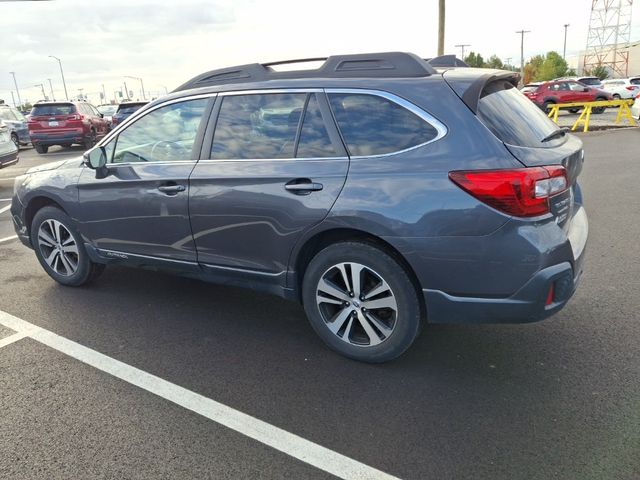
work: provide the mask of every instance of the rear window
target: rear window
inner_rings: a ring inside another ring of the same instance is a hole
[[[544,112],[509,82],[505,81],[495,81],[486,86],[479,101],[477,114],[480,120],[501,140],[506,144],[527,147],[552,147],[564,142],[562,137],[545,142],[540,141],[559,128],[550,120]]]
[[[376,95],[367,94],[337,93],[331,93],[329,97],[330,104],[341,132],[351,156],[368,156],[386,154],[400,151],[423,144],[437,137],[438,133],[436,129],[420,117],[394,102]]]
[[[583,78],[579,80],[583,84],[592,86],[601,84],[601,82],[599,78],[595,77],[586,77],[588,78]]]
[[[32,110],[31,113],[32,116],[56,116],[71,115],[76,113],[76,109],[75,105],[66,103],[64,104],[53,104],[35,105]]]
[[[118,113],[127,114],[131,114],[141,108],[145,104],[120,104],[117,111]]]

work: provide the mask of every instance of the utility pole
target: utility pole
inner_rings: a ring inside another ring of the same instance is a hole
[[[22,102],[20,96],[19,90],[17,84],[16,78],[15,76],[15,72],[9,72],[13,77],[14,83],[15,89],[16,87],[16,93],[18,98],[18,102],[20,105],[21,108],[22,106]]]
[[[126,78],[129,78],[134,79],[140,81],[142,93],[143,100],[146,100],[146,96],[145,94],[143,82],[142,78],[133,76],[128,76],[127,74]]]
[[[444,49],[445,27],[445,0],[439,0],[439,14],[438,45],[438,56],[444,55]]]
[[[464,61],[465,57],[464,55],[465,47],[471,46],[471,44],[458,44],[460,45],[455,45],[456,48],[461,48],[461,55],[460,59]]]
[[[570,25],[571,24],[564,24],[564,40],[563,55],[563,59],[565,59],[566,53],[566,48],[567,34],[567,30]]]
[[[526,33],[530,33],[530,31],[520,30],[522,31],[517,31],[515,32],[521,35],[521,63],[520,67],[521,79],[520,81],[523,82],[524,80],[524,56],[523,52],[524,38],[524,34]]]
[[[50,78],[46,79],[48,80],[50,88],[51,97],[54,102],[55,100],[55,98],[52,86],[52,82]]]
[[[65,93],[65,98],[68,102],[69,99],[63,70],[62,64],[60,58],[57,57],[52,55],[49,55],[50,58],[53,58],[58,61],[61,75],[64,89]]]
[[[41,84],[37,84],[33,85],[36,87],[40,87],[42,92],[43,100],[47,100],[46,94],[44,89],[44,85],[42,83]]]
[[[17,107],[17,105],[15,101],[15,97],[13,92],[11,89],[12,104],[13,102],[14,107],[18,108]]]

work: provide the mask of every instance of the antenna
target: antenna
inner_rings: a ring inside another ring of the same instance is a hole
[[[594,68],[600,66],[609,67],[617,77],[628,77],[629,49],[631,30],[631,17],[633,0],[592,0],[591,14],[585,56],[584,54],[583,70],[589,72]]]

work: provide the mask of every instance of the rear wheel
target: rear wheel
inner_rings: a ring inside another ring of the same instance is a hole
[[[606,108],[604,107],[595,107],[591,109],[594,114],[603,114]],[[595,101],[607,101],[607,98],[596,98]]]
[[[621,98],[622,97],[618,94],[614,94],[613,97],[614,100],[620,100]]]
[[[42,154],[46,154],[48,151],[48,146],[37,144],[35,144],[34,147],[37,153]]]
[[[97,136],[96,135],[96,131],[92,129],[90,132],[89,137],[85,139],[84,144],[83,144],[85,149],[87,149],[87,150],[91,148],[95,145]]]
[[[11,139],[14,144],[15,144],[16,148],[20,149],[18,148],[20,147],[19,140],[18,136],[14,133],[11,134]]]
[[[104,265],[91,262],[85,249],[80,236],[76,231],[71,218],[58,208],[49,206],[38,211],[34,217],[31,227],[31,242],[40,263],[49,276],[59,283],[68,286],[78,286],[86,284],[101,274],[105,267]]]
[[[550,109],[551,109],[551,105],[554,105],[555,103],[556,102],[549,101],[545,101],[542,105],[541,107],[542,109],[545,113],[549,113]]]
[[[305,274],[302,287],[303,302],[306,313],[313,328],[328,346],[342,355],[361,361],[376,363],[388,361],[402,354],[413,342],[419,333],[421,321],[421,306],[417,291],[404,268],[384,250],[367,244],[354,242],[344,242],[332,245],[319,252],[310,263]]]

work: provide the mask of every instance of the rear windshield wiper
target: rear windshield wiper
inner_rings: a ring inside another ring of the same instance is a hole
[[[553,139],[559,136],[563,136],[567,133],[568,129],[568,127],[563,127],[561,128],[556,130],[542,139],[541,142],[544,143]]]

